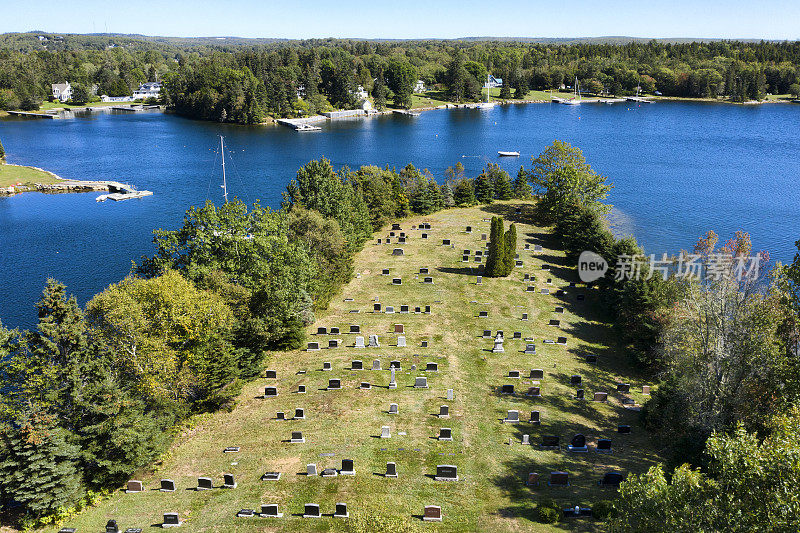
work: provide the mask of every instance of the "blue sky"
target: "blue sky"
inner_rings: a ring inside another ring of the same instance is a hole
[[[500,0],[479,2],[471,0],[332,1],[328,0],[283,1],[263,0],[158,0],[150,2],[132,2],[101,0],[76,0],[65,3],[37,0],[0,0],[0,32],[39,30],[78,33],[103,32],[177,36],[227,36],[301,38],[320,37],[406,38],[479,36],[578,37],[619,35],[656,38],[677,37],[800,39],[800,0],[649,0],[604,2],[579,0]]]

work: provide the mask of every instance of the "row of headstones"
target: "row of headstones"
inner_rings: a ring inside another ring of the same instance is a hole
[[[144,485],[142,481],[138,480],[129,480],[126,486],[126,493],[132,494],[139,493],[144,491]],[[176,485],[174,480],[166,478],[160,480],[159,489],[162,492],[176,492]],[[210,490],[214,488],[212,478],[208,477],[198,477],[196,490]],[[218,488],[231,489],[237,488],[237,484],[233,474],[223,474],[223,484]]]
[[[541,424],[541,413],[537,409],[530,412],[529,424],[537,425]],[[515,410],[509,410],[506,419],[502,420],[505,422],[519,422],[519,411]],[[618,425],[617,432],[621,434],[631,434],[631,425]]]
[[[438,418],[449,418],[449,405],[441,405],[439,411]],[[394,403],[390,403],[389,407],[388,414],[399,414],[399,408],[398,404]],[[448,399],[452,399],[449,393],[448,395]],[[449,391],[453,391],[450,388]]]
[[[563,487],[570,487],[569,474],[563,471],[552,471],[549,477],[548,486]],[[601,486],[611,486],[618,487],[621,482],[625,479],[624,475],[617,471],[610,471],[605,473],[603,477],[597,484]],[[535,472],[530,472],[526,481],[526,485],[534,487],[539,487],[539,474]]]
[[[417,376],[415,380],[413,388],[426,389],[428,388],[427,377],[421,376]],[[339,390],[342,388],[341,379],[335,378],[331,378],[328,383],[327,390]],[[388,388],[397,388],[394,366],[391,369],[391,380]],[[367,382],[362,382],[358,388],[367,389],[371,388],[371,384]]]
[[[183,524],[178,513],[173,512],[163,513],[163,521],[161,525],[162,528],[178,527]],[[105,530],[106,533],[119,533],[119,528],[115,519],[111,519],[106,523]],[[76,533],[77,529],[76,528],[64,527],[59,530],[59,533]],[[127,528],[124,533],[142,533],[143,529],[141,528]]]
[[[377,348],[381,347],[378,335],[372,334],[368,336],[367,345],[363,336],[356,336],[352,347],[357,348]],[[320,350],[320,343],[316,341],[308,342],[306,351],[316,351]],[[395,347],[406,347],[406,337],[403,335],[398,335]],[[330,339],[328,342],[328,349],[334,349],[339,347],[340,343],[340,339]],[[403,325],[395,324],[395,333],[405,333]],[[429,341],[422,341],[421,347],[427,347]]]
[[[541,388],[538,381],[534,381],[525,394],[525,396],[534,397],[541,397]],[[607,402],[609,393],[601,391],[595,391],[593,397],[593,401],[598,402]],[[505,384],[501,386],[500,394],[511,395],[515,394],[515,388],[513,384]],[[575,399],[581,400],[585,399],[585,393],[584,389],[577,389]]]
[[[530,369],[529,379],[534,379],[536,380],[543,379],[544,374],[543,369]],[[630,383],[618,382],[616,385],[616,391],[619,392],[626,393],[630,392]],[[582,376],[577,374],[570,376],[570,385],[582,385]],[[516,379],[521,378],[521,374],[519,370],[509,370],[508,376],[506,377]],[[644,385],[642,387],[642,394],[649,395],[650,393],[650,386]]]
[[[393,314],[397,312],[401,314],[408,314],[412,312],[410,305],[400,305],[399,311],[396,311],[395,306],[387,306],[383,307],[381,303],[373,303],[373,312],[378,313]],[[425,306],[415,306],[413,312],[415,314],[431,314],[431,308],[430,304]]]
[[[243,509],[237,513],[237,517],[249,518],[257,515],[262,518],[279,518],[284,515],[278,511],[277,504],[261,505],[261,513],[257,513],[251,509]],[[422,519],[425,521],[442,521],[441,507],[430,505],[424,507],[424,513]],[[305,503],[302,518],[322,518],[319,504],[309,503]],[[348,518],[349,516],[346,503],[336,503],[333,518]]]
[[[439,434],[432,438],[442,441],[453,441],[452,432],[452,428],[447,427],[439,428]],[[383,439],[391,438],[391,426],[382,426],[381,429],[380,438]]]

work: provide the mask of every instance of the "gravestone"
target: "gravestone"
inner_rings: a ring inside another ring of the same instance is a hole
[[[260,517],[265,518],[279,518],[283,517],[283,513],[279,512],[277,504],[261,504],[261,510]]]
[[[540,412],[538,411],[531,411],[530,419],[530,423],[535,424],[539,424],[540,422]]]
[[[391,362],[390,360],[390,368],[393,368],[399,371],[400,369],[401,371],[401,365],[400,361],[396,360],[392,360]]]
[[[600,402],[606,402],[607,400],[607,393],[605,392],[595,392],[594,394],[593,401]]]
[[[432,505],[424,506],[423,521],[430,521],[441,522],[442,518],[441,507]]]
[[[319,344],[318,342],[308,342],[307,347],[307,351],[315,351],[320,349]]]
[[[611,439],[597,439],[596,444],[596,453],[612,453],[612,443]]]
[[[359,388],[363,390],[371,390],[371,383],[367,382],[361,382]]]
[[[307,464],[307,476],[316,476],[317,474],[317,465],[314,463],[310,463],[312,464]]]
[[[391,376],[389,386],[388,384],[389,389],[395,389],[397,388],[397,384],[395,376],[395,367],[391,366],[390,369]]]
[[[472,231],[472,227],[470,226],[466,226],[466,233],[471,233]]]
[[[482,337],[485,338],[490,338],[491,336],[491,330],[483,330]]]
[[[402,314],[406,314],[409,313],[409,306],[407,305],[401,305],[400,309],[400,313]]]
[[[303,518],[317,518],[321,517],[319,505],[317,504],[306,503],[304,506]]]
[[[380,438],[384,439],[385,438],[391,438],[391,434],[390,427],[388,426],[383,426],[382,425],[381,430]]]
[[[481,256],[483,256],[483,252],[481,250],[477,250],[476,252],[475,250],[475,256],[483,257]]]
[[[450,246],[451,245],[451,241],[448,239],[443,239],[442,245],[446,246]]]
[[[276,419],[279,420],[285,420],[285,413],[281,411],[280,411],[276,413]]]
[[[357,348],[365,348],[364,337],[362,336],[356,336],[355,341],[355,343],[354,347]]]
[[[585,362],[588,363],[597,363],[597,355],[590,354],[585,356]]]
[[[557,337],[556,343],[560,345],[566,345],[567,341],[567,338],[565,337]]]
[[[629,425],[618,425],[618,433],[621,434],[630,434],[631,432],[631,426]]]
[[[338,348],[339,344],[339,340],[337,339],[330,339],[328,342],[328,347],[329,349],[333,349]]]
[[[560,440],[559,436],[555,435],[546,435],[542,437],[542,442],[540,447],[544,449],[552,449],[560,447]]]
[[[522,442],[520,442],[524,445],[530,445],[530,435],[528,434],[523,434],[522,437]]]
[[[481,234],[481,239],[482,241],[486,241],[487,239],[487,234]]]
[[[330,362],[323,362],[323,371],[330,371],[332,370],[332,366]]]
[[[128,493],[137,493],[143,491],[143,485],[142,481],[138,480],[131,480],[127,482],[126,491]]]
[[[555,313],[559,313],[563,314],[564,312],[564,308],[562,307],[555,307],[554,311]]]
[[[458,481],[457,466],[453,465],[437,465],[436,469],[437,467],[435,478],[436,480],[449,481]]]
[[[468,262],[470,257],[469,255],[463,255],[462,258],[462,262]]]
[[[372,370],[381,370],[381,361],[378,359],[374,360],[373,361]]]
[[[374,303],[373,306],[373,312],[380,313],[382,309],[382,304],[380,303]]]
[[[341,379],[337,379],[333,378],[335,379],[329,379],[329,383],[327,389],[330,390],[334,390],[341,389]]]
[[[337,335],[340,334],[340,328],[338,327],[331,327],[329,330],[329,334],[333,335]]]
[[[527,343],[523,352],[525,354],[535,354],[536,348],[535,344],[533,344]]]
[[[273,472],[269,471],[264,473],[261,478],[262,481],[276,481],[280,480],[281,474],[280,472]]]
[[[584,400],[585,398],[585,390],[581,388],[582,389],[577,389],[576,392],[575,399],[578,400]]]
[[[452,389],[447,389],[447,400],[452,401],[454,398],[454,390]]]
[[[170,512],[168,513],[164,513],[163,516],[162,528],[177,527],[182,526],[182,521],[181,521],[178,513]]]
[[[394,403],[391,403],[389,407],[388,413],[391,414],[397,414],[399,413],[399,409],[398,404]]]
[[[397,347],[406,347],[406,340],[405,336],[398,336],[397,339]]]
[[[391,229],[394,230],[401,230],[401,227],[399,223],[392,223],[392,225]]]
[[[526,484],[527,486],[538,487],[539,485],[539,474],[533,472],[528,474],[528,479],[527,477]]]
[[[532,369],[530,372],[529,378],[534,380],[538,380],[543,379],[543,370],[541,369]]]
[[[419,274],[429,274],[429,268],[425,267],[421,267],[419,270]]]
[[[644,385],[642,387],[642,394],[645,395],[650,395],[650,386]]]
[[[404,325],[402,324],[394,324],[394,333],[404,333]]]
[[[428,234],[426,233],[422,233],[421,236],[422,239],[426,239],[428,238]]]
[[[428,346],[428,341],[422,341],[421,344],[421,348],[427,348]]]
[[[338,475],[338,471],[334,468],[324,468],[321,473],[321,477],[326,478],[337,477]]]
[[[504,384],[506,385],[502,385],[501,392],[503,394],[514,394],[514,385]]]
[[[570,452],[588,452],[588,448],[586,445],[586,437],[582,434],[576,434],[571,441],[567,448]]]
[[[573,385],[580,385],[582,382],[582,377],[579,375],[572,375],[570,379],[570,384]]]
[[[353,324],[349,326],[349,333],[353,334],[354,333],[359,333],[361,332],[360,327],[360,325],[357,325]]]
[[[517,370],[510,370],[508,376],[510,378],[520,378],[520,372]]]
[[[515,266],[518,267],[523,267],[524,265],[524,264],[523,260],[516,260],[515,262]]]
[[[438,438],[439,441],[451,441],[453,440],[452,436],[452,432],[451,428],[446,428],[442,427],[444,428],[440,428],[440,430]]]
[[[382,275],[389,275],[390,273],[390,269],[382,269]]]
[[[396,478],[398,477],[396,466],[396,463],[392,462],[387,462],[386,466],[386,470],[385,477]]]
[[[431,277],[426,277],[423,279],[423,283],[428,284],[433,284],[433,278]]]
[[[628,383],[618,383],[617,386],[617,392],[622,392],[626,393],[630,392],[630,384]]]
[[[291,432],[291,437],[290,442],[293,443],[302,443],[306,442],[303,435],[301,431]]]
[[[520,422],[519,415],[519,411],[517,410],[508,410],[506,418],[502,421],[509,423],[515,424]]]
[[[426,305],[424,309],[424,313],[426,314],[430,314],[431,313],[431,309],[430,305]]]
[[[478,316],[481,318],[487,318],[488,316],[488,311],[480,311]]]
[[[346,503],[340,503],[335,503],[335,511],[333,517],[336,518],[348,518],[349,516]]]
[[[340,471],[340,475],[355,475],[354,465],[354,461],[351,459],[342,459],[341,467]]]
[[[294,419],[300,420],[304,420],[305,418],[304,412],[304,408],[295,408],[294,417]]]
[[[160,479],[160,492],[175,492],[175,484],[174,480],[170,479]]]
[[[440,409],[438,416],[440,418],[449,418],[449,406],[447,405],[442,405],[441,404]]]
[[[277,388],[273,386],[268,386],[270,387],[265,387],[264,398],[275,397],[279,394],[278,393]]]
[[[426,372],[438,372],[438,363],[432,362],[427,362],[426,365]]]
[[[325,327],[318,327],[317,330],[317,335],[327,335],[327,328]]]
[[[377,239],[377,244],[382,244],[382,239],[380,238]]]
[[[236,453],[240,451],[240,447],[236,446],[234,447],[226,447],[223,451],[223,453]]]
[[[521,320],[526,321],[528,320],[528,313],[523,313],[522,316]]]
[[[119,533],[119,528],[117,524],[116,520],[110,519],[106,524],[105,529],[106,533]]]
[[[536,253],[544,251],[541,245],[535,245],[534,248],[534,252]]]
[[[494,340],[494,345],[492,349],[492,353],[504,353],[504,348],[503,344],[504,340],[503,336],[499,333],[498,333]]]
[[[625,480],[625,476],[619,472],[614,471],[605,473],[600,483],[601,486],[619,486],[622,481]]]
[[[211,490],[213,487],[213,483],[211,478],[207,477],[198,477],[197,484],[197,490]]]
[[[392,306],[386,306],[385,311],[386,314],[394,314],[395,312],[394,307]]]
[[[428,388],[427,379],[426,377],[422,376],[420,377],[416,377],[415,380],[414,388]]]
[[[530,397],[541,397],[540,388],[538,382],[533,382],[535,386],[529,387],[528,392],[525,394]]]
[[[560,320],[556,319],[550,319],[549,321],[549,325],[552,326],[560,326]]]
[[[514,332],[513,335],[513,339],[521,339],[522,337],[522,333],[520,332]]]
[[[569,480],[569,475],[567,472],[555,471],[550,473],[550,480],[548,484],[551,486],[556,486],[567,487],[570,485]]]

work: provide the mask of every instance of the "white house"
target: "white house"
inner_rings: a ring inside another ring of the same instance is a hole
[[[488,83],[487,85],[491,88],[502,87],[503,83],[503,79],[501,78],[497,78],[492,75],[489,75]]]
[[[57,99],[62,102],[66,102],[72,98],[72,88],[68,81],[61,84],[51,84],[52,94],[53,98]]]
[[[363,100],[367,99],[368,95],[367,91],[366,91],[360,84],[355,92],[355,96],[362,100]]]
[[[416,84],[413,90],[414,93],[421,93],[425,92],[425,88],[424,81],[422,80],[417,80]]]
[[[161,84],[158,82],[148,82],[140,85],[139,89],[133,92],[133,98],[135,99],[158,98],[160,93]]]

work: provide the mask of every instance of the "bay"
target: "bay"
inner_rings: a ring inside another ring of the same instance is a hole
[[[39,166],[68,179],[115,179],[155,193],[149,198],[120,202],[95,203],[96,194],[24,194],[0,199],[0,320],[8,327],[29,327],[35,323],[35,303],[48,276],[61,280],[83,305],[93,294],[128,274],[132,260],[153,252],[152,229],[178,227],[188,206],[221,200],[218,135],[226,137],[229,193],[251,203],[257,199],[264,205],[279,207],[283,190],[301,164],[325,156],[337,167],[371,164],[401,168],[408,163],[430,170],[441,183],[446,168],[461,160],[471,178],[488,162],[496,162],[513,174],[557,138],[580,147],[593,167],[615,184],[608,200],[615,208],[610,218],[617,234],[633,234],[649,253],[673,253],[692,247],[697,238],[712,228],[726,241],[737,229],[750,232],[755,250],[769,250],[772,260],[791,261],[800,232],[800,190],[797,185],[800,162],[800,106],[782,104],[751,106],[673,102],[630,104],[566,106],[547,104],[498,106],[490,110],[439,110],[423,112],[419,117],[390,116],[332,121],[321,132],[299,133],[280,126],[250,127],[198,122],[163,113],[99,114],[64,120],[0,119],[0,135],[10,163]],[[520,158],[497,158],[497,150],[518,150]]]

